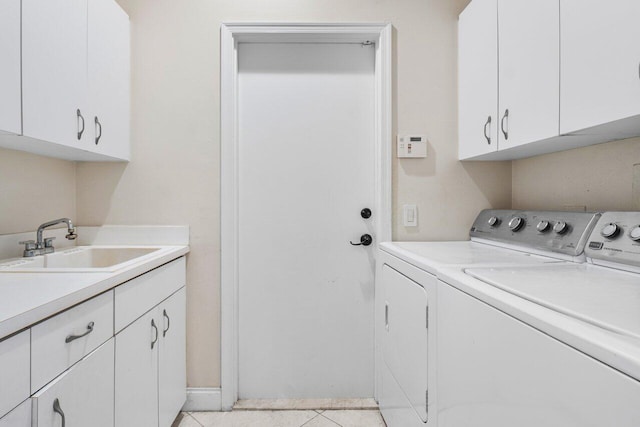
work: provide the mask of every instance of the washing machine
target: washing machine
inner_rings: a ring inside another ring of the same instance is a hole
[[[388,427],[435,426],[438,422],[438,310],[439,277],[443,269],[454,267],[465,268],[488,266],[529,266],[533,268],[545,265],[584,262],[584,249],[588,235],[600,216],[596,213],[550,212],[506,210],[483,210],[476,218],[470,230],[470,239],[465,241],[445,242],[396,242],[382,243],[379,248],[376,276],[376,396]]]
[[[466,268],[442,268],[437,288],[438,320],[437,354],[438,366],[438,398],[437,419],[440,427],[472,426],[477,427],[585,427],[593,426],[640,427],[640,286],[640,212],[605,212],[600,218],[586,242],[584,263],[560,263],[541,266],[478,266]]]

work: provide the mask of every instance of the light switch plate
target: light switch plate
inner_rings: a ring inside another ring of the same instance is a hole
[[[426,135],[412,135],[397,135],[397,158],[423,158],[427,157],[427,140]]]
[[[403,205],[403,225],[406,227],[416,227],[418,224],[417,209],[417,205]]]

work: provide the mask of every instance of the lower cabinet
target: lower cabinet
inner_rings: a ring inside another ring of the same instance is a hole
[[[114,339],[112,338],[35,394],[32,398],[33,409],[32,427],[82,426],[103,427],[114,427],[114,421]]]
[[[0,340],[0,427],[170,427],[186,401],[186,260],[182,257],[117,286],[114,291],[108,291],[61,312],[15,335]]]
[[[186,400],[186,379],[185,364],[186,360],[185,319],[186,311],[185,288],[183,287],[170,297],[152,309],[116,335],[115,368],[115,425],[119,427],[170,427]]]

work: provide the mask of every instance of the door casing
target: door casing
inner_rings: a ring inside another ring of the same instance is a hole
[[[371,42],[375,44],[375,141],[375,210],[376,214],[374,224],[377,243],[391,241],[392,231],[391,165],[392,151],[392,68],[391,56],[392,28],[390,24],[292,24],[229,23],[221,25],[221,251],[221,405],[223,410],[231,410],[238,397],[238,270],[238,234],[239,230],[238,211],[238,173],[239,167],[238,144],[238,42],[305,42],[314,43],[323,42],[340,43]]]

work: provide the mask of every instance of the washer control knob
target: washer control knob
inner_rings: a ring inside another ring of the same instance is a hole
[[[613,238],[617,236],[620,231],[620,228],[617,224],[613,223],[609,223],[603,227],[601,231],[601,235],[606,238]]]
[[[549,230],[550,226],[550,225],[549,221],[545,220],[541,220],[537,225],[536,228],[538,232],[543,233]]]
[[[629,233],[629,237],[634,241],[640,241],[640,225],[638,225],[632,229]]]
[[[553,230],[554,232],[560,235],[564,234],[569,230],[569,226],[566,222],[562,221],[559,221],[554,225]]]
[[[510,229],[514,232],[516,232],[520,230],[525,224],[525,220],[521,217],[513,217],[510,221],[508,225]]]
[[[497,227],[500,223],[501,222],[499,218],[495,216],[490,217],[488,221],[489,226],[493,227]]]

